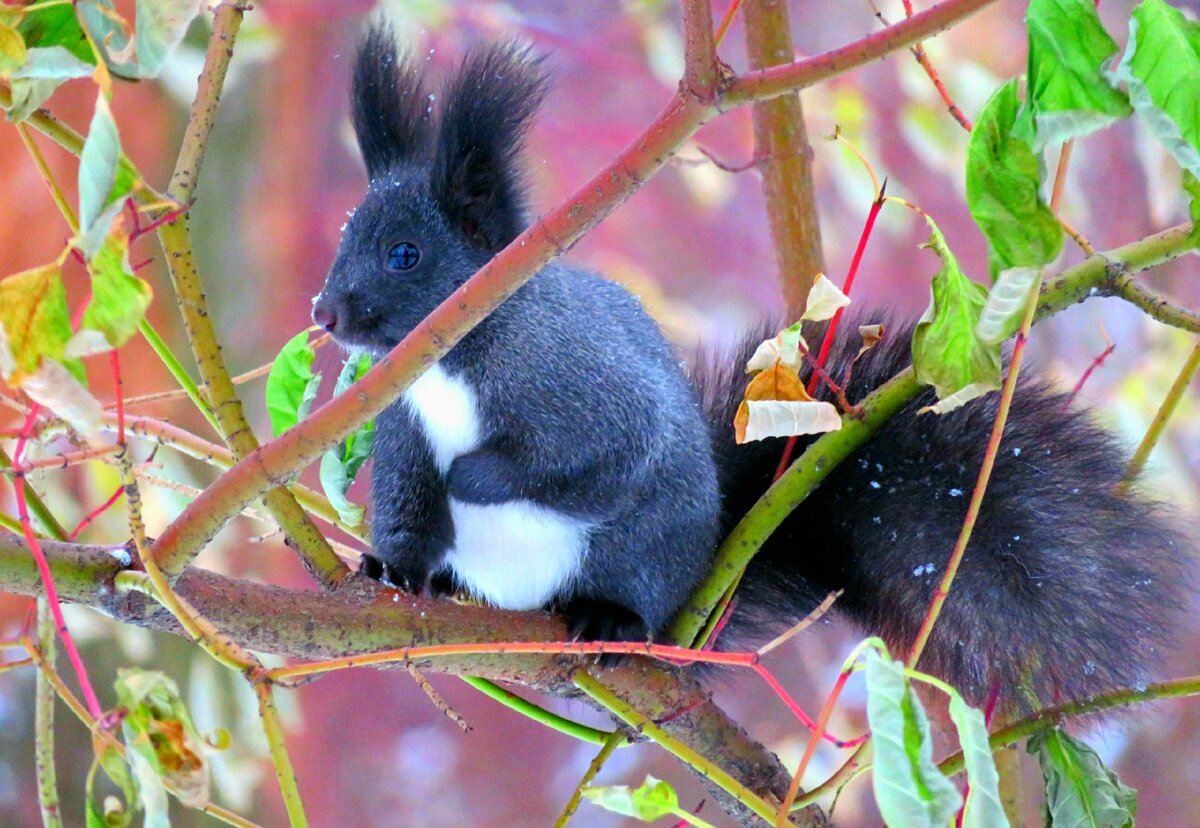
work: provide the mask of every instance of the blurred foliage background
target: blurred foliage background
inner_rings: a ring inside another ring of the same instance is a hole
[[[245,21],[192,216],[192,227],[212,306],[233,373],[259,367],[302,327],[338,241],[339,227],[365,187],[346,112],[349,61],[370,0],[261,0]],[[306,807],[315,826],[549,825],[594,754],[594,747],[537,727],[451,678],[431,681],[475,728],[467,736],[437,712],[405,673],[341,672],[279,697]],[[665,103],[682,69],[678,8],[665,0],[456,0],[396,0],[380,4],[435,77],[452,67],[468,44],[517,35],[549,55],[554,87],[529,141],[527,159],[535,213],[563,199],[630,141]],[[750,110],[744,107],[713,122],[658,176],[570,252],[571,261],[603,271],[641,296],[682,348],[729,341],[758,319],[781,315],[775,268],[757,172],[726,173],[704,158],[701,148],[728,165],[742,165],[754,154]],[[964,207],[962,168],[967,134],[952,120],[916,61],[902,53],[802,95],[816,154],[815,168],[828,274],[842,280],[872,196],[870,181],[849,151],[823,139],[839,127],[888,179],[888,189],[932,213],[968,273],[986,279],[986,246]],[[217,801],[270,826],[285,822],[249,689],[184,640],[131,628],[67,608],[87,665],[103,692],[118,665],[161,667],[178,680],[201,728],[228,727],[234,746],[214,758]],[[1069,389],[1111,340],[1117,347],[1079,395],[1133,449],[1192,345],[1187,335],[1159,325],[1116,299],[1090,301],[1036,328],[1031,353],[1035,366]],[[1133,118],[1086,139],[1075,148],[1064,204],[1069,220],[1102,250],[1136,239],[1185,218],[1178,169]],[[1183,699],[1091,724],[1089,740],[1140,795],[1140,825],[1190,824],[1200,809],[1200,705]],[[119,84],[113,105],[124,148],[153,183],[165,183],[195,86],[209,23],[202,17],[157,83]],[[999,82],[1025,68],[1024,3],[1005,1],[925,46],[960,107],[971,117]],[[69,234],[12,127],[0,126],[0,274],[12,273],[47,261]],[[920,313],[937,260],[917,247],[928,232],[909,212],[890,206],[882,214],[855,288],[856,303],[880,306],[880,318]],[[32,744],[33,674],[27,670],[0,674],[0,827],[38,825]],[[1154,456],[1144,482],[1193,526],[1200,498],[1200,407],[1194,385]],[[294,557],[265,525],[240,518],[201,556],[200,565],[243,577],[296,586],[308,584]],[[816,709],[856,633],[833,621],[773,655],[773,668],[804,706]],[[794,766],[806,736],[783,707],[753,680],[731,673],[716,691],[732,715]],[[824,3],[791,1],[796,51],[811,55],[869,33],[880,26],[866,0]],[[116,471],[95,462],[76,472],[39,471],[32,481],[69,526],[116,488]],[[638,785],[647,771],[673,781],[687,807],[696,808],[705,791],[654,746],[618,751],[599,780]],[[66,824],[82,825],[82,787],[91,755],[86,732],[64,714],[56,730]],[[140,272],[157,287],[150,317],[183,359],[188,352],[165,270],[157,257]],[[126,396],[171,388],[170,378],[142,341],[134,339],[123,354]],[[1200,305],[1196,259],[1189,256],[1149,274],[1149,283],[1192,308]],[[52,112],[81,129],[88,121],[94,93],[87,82],[67,85],[49,102]],[[1164,676],[1200,673],[1195,622],[1159,661]],[[856,781],[839,800],[834,816],[843,825],[877,825],[866,783]],[[187,495],[161,487],[146,492],[151,535],[178,513]],[[163,477],[196,487],[211,479],[207,470],[163,451],[154,458]],[[851,736],[866,726],[854,681],[830,729]],[[146,409],[206,434],[204,423],[185,401]],[[0,595],[0,636],[19,626],[29,599]],[[1130,0],[1104,0],[1101,15],[1123,43]],[[73,188],[75,160],[39,138],[58,180]],[[260,435],[268,433],[260,379],[241,388]],[[720,51],[734,69],[746,67],[741,22],[735,22]],[[88,529],[85,540],[120,542],[123,520],[114,512]],[[822,745],[810,770],[814,784],[838,765],[839,753]],[[621,819],[584,804],[575,825],[616,825]],[[601,725],[583,704],[551,700],[553,708]],[[173,806],[174,823],[186,827],[209,819]],[[98,397],[112,398],[106,370],[90,377]],[[68,291],[83,288],[83,269],[68,265]],[[158,256],[153,241],[142,241],[132,261]],[[339,357],[326,349],[316,367],[335,372]],[[2,485],[0,507],[13,512],[11,487]],[[904,14],[896,1],[882,9],[892,21]],[[0,408],[0,428],[20,422]],[[1082,257],[1068,244],[1063,264]]]

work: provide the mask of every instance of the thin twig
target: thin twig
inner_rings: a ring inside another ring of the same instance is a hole
[[[62,824],[57,786],[54,743],[54,712],[55,688],[46,677],[46,670],[37,669],[35,685],[35,758],[37,777],[39,805],[42,816],[43,828],[59,828]],[[45,599],[38,598],[36,604],[38,646],[47,669],[53,671],[56,657],[54,622],[53,616]]]
[[[627,743],[625,736],[619,731],[613,731],[605,740],[600,750],[592,760],[558,817],[553,824],[553,828],[565,828],[578,808],[582,800],[584,788],[591,784],[609,758],[618,748]]]
[[[1120,486],[1122,490],[1127,489],[1142,473],[1150,455],[1164,431],[1166,426],[1200,367],[1200,342],[1199,340],[1180,370],[1138,447],[1130,461]]]
[[[405,669],[438,710],[455,724],[465,733],[469,733],[473,729],[465,718],[450,706],[415,665],[410,662],[405,665]]]
[[[1008,374],[1004,382],[991,433],[964,522],[941,581],[935,591],[927,613],[916,636],[906,660],[906,666],[913,669],[918,662],[949,593],[978,517],[998,452],[1014,394],[1019,373],[1038,302],[1039,291],[1035,289],[1030,294],[1022,323],[1010,358]],[[1042,277],[1040,273],[1037,284],[1040,288]]]

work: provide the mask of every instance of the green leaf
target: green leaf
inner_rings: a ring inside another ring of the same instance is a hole
[[[36,372],[44,357],[62,361],[65,346],[71,335],[71,325],[59,264],[53,263],[10,276],[0,281],[0,376],[13,387]],[[82,374],[82,366],[75,361],[71,367]]]
[[[1130,115],[1132,109],[1125,94],[1111,85],[1105,75],[1106,68],[1119,49],[1116,43],[1103,27],[1093,0],[1031,0],[1026,15],[1029,43],[1026,102],[1014,131],[1037,152],[1048,145],[1080,137]]]
[[[666,816],[674,815],[679,809],[677,796],[670,784],[648,775],[642,785],[635,789],[628,786],[597,786],[584,788],[582,793],[591,802],[612,812],[625,816],[632,817],[644,822],[652,822]]]
[[[136,333],[150,303],[153,295],[150,285],[132,273],[128,260],[129,235],[118,221],[88,265],[92,278],[92,296],[82,318],[82,328],[101,332],[111,349],[120,347]]]
[[[1015,79],[1000,87],[983,108],[968,141],[966,177],[967,202],[972,216],[988,240],[992,277],[1006,269],[1019,266],[1038,267],[1052,261],[1061,250],[1063,233],[1059,222],[1041,198],[1039,188],[1042,176],[1040,160],[1027,143],[1013,133],[1018,110],[1017,83]]]
[[[354,432],[343,443],[323,455],[320,467],[320,479],[323,490],[343,521],[351,526],[360,524],[363,520],[365,512],[363,507],[348,500],[346,494],[357,474],[373,450],[374,420],[370,420]],[[347,358],[335,385],[334,396],[340,395],[370,369],[372,361],[366,353]]]
[[[873,783],[876,802],[886,824],[894,828],[944,828],[957,812],[963,800],[959,791],[938,769],[932,758],[932,744],[928,719],[905,675],[903,665],[874,650],[866,653],[867,714],[875,747]]]
[[[27,58],[27,49],[23,38],[16,29],[10,27],[0,21],[0,78],[7,78],[14,71],[23,65]]]
[[[92,121],[80,157],[79,174],[79,233],[77,244],[87,259],[93,255],[106,237],[112,220],[120,209],[120,201],[127,192],[116,192],[117,172],[121,152],[118,133],[106,97],[101,93],[97,97]]]
[[[1189,216],[1193,225],[1187,239],[1194,246],[1200,246],[1200,179],[1185,169],[1183,176],[1183,186],[1185,190],[1191,197],[1189,204]]]
[[[87,828],[124,828],[130,824],[139,806],[139,793],[136,779],[131,773],[125,759],[115,746],[102,746],[98,755],[94,756],[86,781],[85,790]],[[94,789],[96,770],[102,767],[106,774],[119,789],[124,798],[123,802],[112,796],[106,797],[103,803],[98,802]]]
[[[1196,176],[1200,176],[1200,23],[1188,19],[1179,11],[1161,0],[1145,0],[1132,11],[1129,42],[1125,55],[1113,75],[1115,81],[1126,83],[1133,106],[1162,144],[1184,168]]]
[[[1124,785],[1101,761],[1092,749],[1059,729],[1053,729],[1031,736],[1026,751],[1038,756],[1046,786],[1047,825],[1057,828],[1133,828],[1137,807],[1137,792]]]
[[[348,437],[341,447],[341,461],[345,465],[348,477],[352,481],[363,464],[369,457],[373,448],[374,420],[370,420]],[[371,356],[365,353],[347,358],[335,384],[334,396],[338,396],[360,379],[370,368],[373,363]]]
[[[138,67],[138,74],[144,78],[157,77],[166,59],[182,40],[191,22],[199,12],[200,0],[140,0],[137,5],[136,18],[136,40]]]
[[[346,466],[340,459],[339,450],[335,449],[325,453],[322,457],[319,469],[319,479],[326,496],[337,511],[341,520],[352,527],[362,523],[365,515],[364,507],[350,501],[345,495],[353,481]]]
[[[1039,285],[1040,270],[1036,268],[1011,268],[1000,273],[990,290],[976,327],[976,334],[981,342],[989,344],[1000,343],[1012,336],[1020,327],[1031,293]]]
[[[13,122],[21,122],[44,103],[63,82],[69,79],[90,76],[93,66],[80,60],[63,46],[56,46],[28,48],[26,62],[10,76],[12,102],[8,109],[8,119]]]
[[[79,16],[112,74],[128,79],[138,78],[134,44],[129,35],[127,22],[116,11],[111,0],[75,0],[75,5]]]
[[[95,57],[85,37],[74,9],[72,5],[66,4],[51,5],[43,8],[50,0],[39,0],[39,2],[27,8],[16,28],[23,36],[28,47],[63,47],[79,60],[95,66]]]
[[[287,342],[273,363],[266,385],[266,404],[274,435],[278,436],[305,417],[316,394],[321,374],[314,374],[311,368],[315,355],[308,343],[308,332],[301,332]]]
[[[999,779],[989,741],[986,723],[982,712],[969,706],[956,691],[950,695],[949,714],[957,730],[963,753],[969,787],[963,817],[962,828],[1007,828],[1009,823],[1000,800],[999,789]]]
[[[975,332],[988,296],[987,289],[964,276],[938,227],[927,217],[931,230],[930,240],[924,245],[940,257],[942,265],[931,281],[932,300],[913,333],[912,346],[914,370],[919,381],[934,387],[940,402],[932,410],[944,413],[973,398],[1001,387],[1001,362],[999,345],[981,342]]]
[[[204,743],[197,731],[173,681],[160,671],[136,669],[119,669],[115,685],[118,703],[126,712],[122,722],[122,732],[127,750],[127,757],[141,788],[141,802],[146,811],[146,825],[159,824],[167,826],[165,780],[170,782],[182,804],[194,808],[209,801],[209,767],[203,756]]]

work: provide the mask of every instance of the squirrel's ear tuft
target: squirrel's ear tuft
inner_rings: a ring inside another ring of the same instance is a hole
[[[369,176],[372,180],[396,164],[422,157],[427,151],[430,138],[430,101],[424,89],[422,71],[412,60],[398,54],[394,33],[388,24],[374,24],[368,31],[359,47],[354,72],[352,91],[352,118],[358,142]]]
[[[453,223],[480,248],[492,251],[500,250],[521,232],[524,222],[524,187],[518,164],[524,133],[546,90],[546,77],[541,66],[542,60],[521,44],[510,42],[485,46],[470,53],[446,88],[435,147],[431,184],[433,195]]]

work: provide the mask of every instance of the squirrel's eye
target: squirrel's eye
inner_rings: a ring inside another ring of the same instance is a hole
[[[386,256],[386,265],[389,270],[396,271],[405,271],[410,270],[416,266],[420,259],[420,252],[416,245],[409,242],[402,242],[392,245],[388,250]]]

